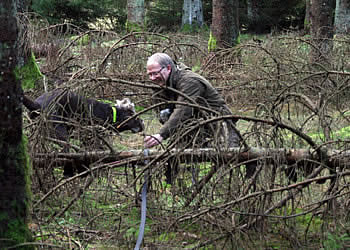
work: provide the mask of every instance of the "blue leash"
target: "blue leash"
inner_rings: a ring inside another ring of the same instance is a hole
[[[144,178],[144,183],[142,187],[141,197],[142,201],[141,206],[141,222],[139,228],[139,232],[138,237],[134,250],[139,250],[144,236],[145,225],[146,221],[147,199],[148,180],[149,178],[149,171],[148,169],[145,173]],[[149,149],[144,149],[144,156],[147,157],[149,156]],[[145,165],[147,165],[148,164],[148,160],[145,160]]]

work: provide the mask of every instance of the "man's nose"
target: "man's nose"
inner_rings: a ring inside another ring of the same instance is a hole
[[[154,81],[157,77],[156,75],[151,75],[150,78],[150,80]]]

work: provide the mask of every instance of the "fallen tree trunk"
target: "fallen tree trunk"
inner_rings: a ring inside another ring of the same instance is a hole
[[[276,149],[264,148],[251,148],[247,151],[242,151],[242,148],[235,147],[224,151],[219,151],[212,148],[190,149],[181,150],[175,149],[168,151],[163,151],[155,149],[151,149],[147,160],[159,160],[171,157],[176,157],[182,162],[207,162],[213,159],[218,159],[223,162],[238,163],[256,159],[263,160],[267,162],[291,165],[303,160],[315,162],[321,161],[316,153],[306,149],[290,149],[280,148]],[[109,151],[94,151],[79,153],[40,153],[34,154],[32,158],[34,165],[41,165],[47,163],[47,161],[55,161],[55,163],[64,165],[68,161],[73,161],[87,164],[91,164],[95,162],[106,163],[117,161],[124,161],[127,163],[143,163],[146,159],[143,154],[143,150],[131,150],[112,153]],[[330,150],[326,152],[327,154],[327,165],[333,167],[350,167],[350,151]]]

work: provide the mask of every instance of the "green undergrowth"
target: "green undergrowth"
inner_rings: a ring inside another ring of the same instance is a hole
[[[331,135],[333,140],[345,140],[350,138],[350,126],[347,126],[332,132]],[[312,133],[308,135],[315,140],[319,140],[323,141],[326,139],[323,133]]]
[[[24,89],[32,89],[36,87],[35,84],[36,86],[37,81],[38,81],[43,78],[43,76],[35,60],[35,58],[34,53],[31,53],[31,55],[28,60],[26,64],[22,67],[16,70],[16,74],[17,78],[21,80],[23,90]]]
[[[320,232],[321,230],[322,224],[325,223],[320,217],[316,216],[314,216],[310,213],[304,214],[305,211],[303,209],[299,208],[292,209],[291,207],[284,207],[286,208],[276,210],[276,214],[279,216],[285,216],[298,215],[293,218],[291,218],[291,222],[293,219],[296,224],[294,224],[298,227],[297,230],[300,231],[307,231],[312,234],[316,234]]]
[[[85,46],[89,44],[91,40],[91,36],[90,38],[89,34],[85,34],[81,36],[75,35],[70,37],[70,40],[74,42],[79,46]]]
[[[331,140],[336,141],[342,141],[349,140],[350,136],[350,126],[346,126],[338,129],[331,130],[330,134]],[[296,140],[298,141],[299,145],[299,147],[303,147],[306,146],[306,142],[301,139],[302,138],[297,138],[298,136],[294,133],[286,129],[282,130],[279,131],[283,131],[283,137],[286,141],[286,142],[290,141],[291,147],[295,147],[297,144],[296,145]],[[304,133],[308,136],[316,143],[321,144],[323,143],[327,140],[324,133],[319,131],[311,132],[313,131],[307,132],[302,131],[300,132]],[[249,123],[246,121],[239,121],[239,129],[244,132],[247,127]]]

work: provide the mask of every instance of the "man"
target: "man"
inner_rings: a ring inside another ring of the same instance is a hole
[[[185,127],[194,126],[200,121],[208,121],[208,119],[219,116],[232,114],[221,95],[217,91],[205,78],[193,72],[183,64],[178,64],[168,55],[164,53],[155,53],[147,60],[147,73],[151,81],[159,86],[164,87],[153,96],[156,102],[173,101],[190,104],[186,105],[178,103],[169,107],[171,111],[169,118],[163,125],[158,133],[154,135],[145,137],[144,142],[144,147],[149,148],[161,144],[162,141],[172,136],[173,141],[180,137],[187,147],[198,144],[202,147],[206,146],[235,147],[239,146],[241,141],[241,137],[234,125],[236,121],[230,120],[226,121],[222,120],[206,124],[201,128],[182,138],[183,132],[179,134],[178,132]],[[251,177],[255,170],[255,164],[248,164],[246,172],[246,177]]]

